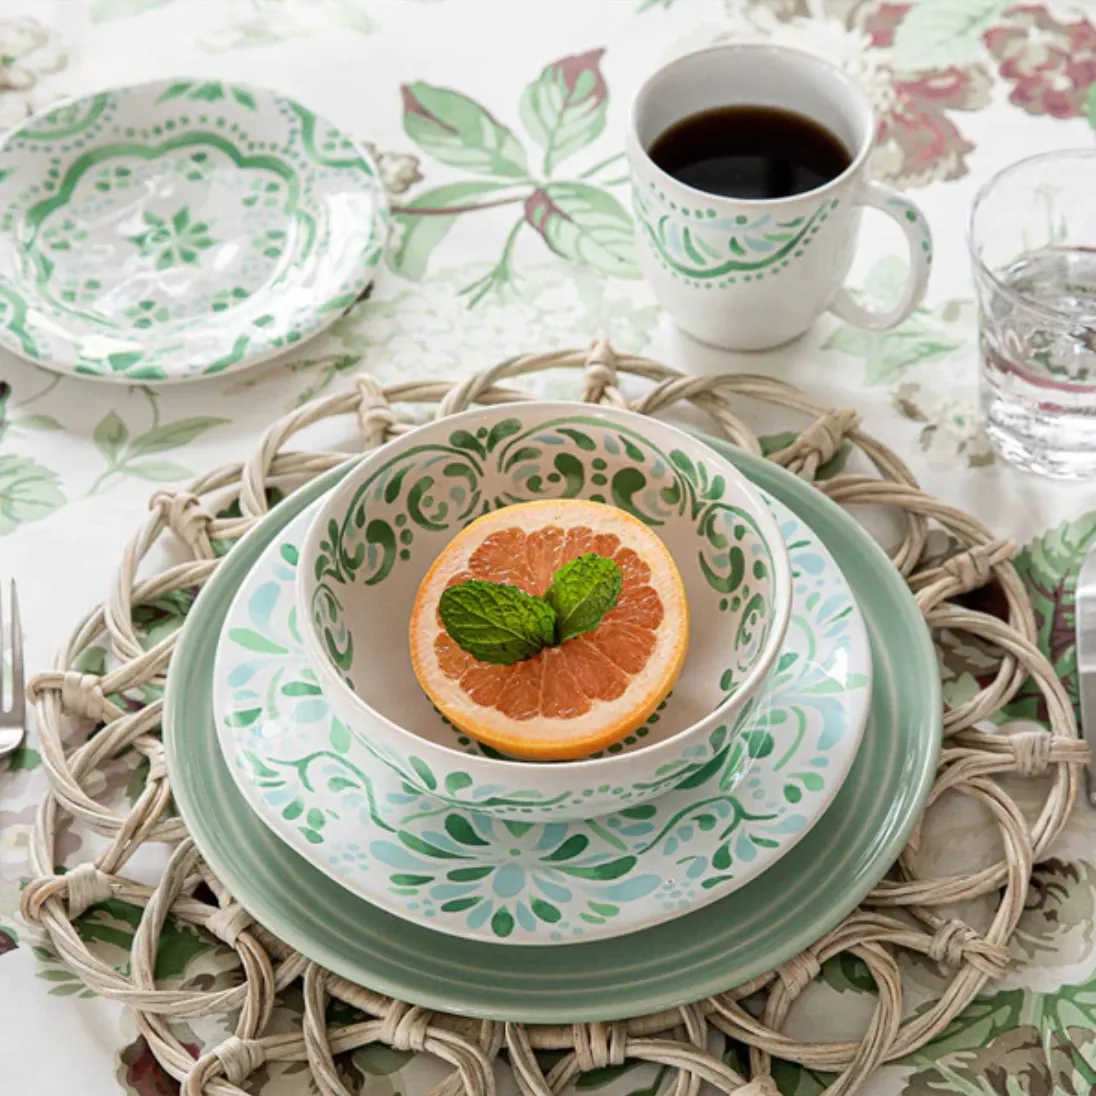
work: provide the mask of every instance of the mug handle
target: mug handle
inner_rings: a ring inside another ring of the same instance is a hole
[[[867,308],[855,300],[847,289],[842,288],[830,306],[831,311],[850,324],[873,331],[887,330],[901,323],[911,315],[924,296],[932,264],[932,237],[926,217],[919,207],[895,189],[875,182],[868,182],[858,200],[858,204],[878,209],[893,219],[902,229],[907,239],[910,255],[910,272],[900,300],[893,308],[883,311]]]

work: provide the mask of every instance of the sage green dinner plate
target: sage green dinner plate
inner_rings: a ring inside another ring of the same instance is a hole
[[[544,949],[457,939],[399,919],[353,896],[281,842],[253,813],[238,791],[219,749],[213,716],[211,686],[218,638],[233,596],[262,551],[297,513],[341,479],[350,464],[334,470],[293,494],[236,546],[202,592],[188,617],[170,671],[165,700],[164,733],[174,798],[198,847],[218,877],[258,920],[303,954],[355,982],[414,1003],[459,1014],[540,1024],[617,1019],[675,1006],[732,987],[786,960],[829,930],[869,892],[900,853],[931,788],[941,736],[941,700],[937,664],[927,628],[903,580],[861,526],[815,489],[770,463],[712,439],[709,443],[808,522],[845,572],[862,610],[871,640],[875,673],[871,715],[860,753],[844,786],[822,819],[794,850],[755,880],[729,897],[676,920],[618,938]]]

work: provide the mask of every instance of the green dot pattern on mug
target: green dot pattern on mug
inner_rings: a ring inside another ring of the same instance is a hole
[[[920,235],[919,249],[928,262],[932,262],[932,246],[930,230],[925,219],[916,208],[911,207],[909,202],[900,195],[887,199],[886,206],[902,215],[907,223],[915,228]]]

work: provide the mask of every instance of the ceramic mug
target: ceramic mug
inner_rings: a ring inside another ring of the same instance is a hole
[[[897,326],[912,313],[924,295],[932,260],[932,241],[926,218],[918,207],[898,191],[869,179],[876,124],[868,98],[838,68],[812,54],[769,44],[725,44],[689,54],[666,64],[645,82],[634,101],[627,139],[641,264],[661,304],[682,330],[706,343],[735,350],[762,350],[798,337],[827,309],[853,325],[877,331]],[[656,139],[677,121],[704,110],[736,104],[783,108],[811,118],[840,139],[850,153],[851,163],[838,177],[807,193],[772,199],[739,199],[710,194],[682,183],[656,165],[647,153]],[[858,303],[842,285],[853,261],[862,210],[867,205],[884,212],[902,228],[910,247],[910,272],[900,299],[892,309],[875,310]]]

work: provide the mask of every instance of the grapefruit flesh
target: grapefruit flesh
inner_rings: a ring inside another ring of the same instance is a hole
[[[465,734],[512,756],[539,761],[582,758],[621,739],[645,722],[673,687],[683,665],[688,639],[688,608],[680,575],[665,545],[645,524],[626,512],[609,505],[579,500],[558,500],[518,504],[480,517],[454,538],[437,559],[419,587],[410,623],[411,660],[418,681],[438,710]],[[572,559],[592,552],[611,559],[619,566],[623,582],[619,600],[594,629],[511,665],[498,665],[474,659],[445,631],[437,607],[445,587],[473,579],[510,584],[533,596],[543,596],[557,570]]]

